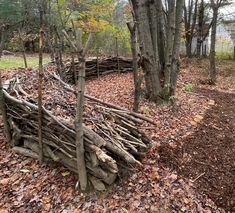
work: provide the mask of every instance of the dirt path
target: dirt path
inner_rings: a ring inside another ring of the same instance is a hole
[[[235,211],[235,111],[235,93],[223,93],[215,90],[199,89],[197,92],[215,101],[211,103],[212,107],[207,110],[204,117],[193,134],[183,139],[176,142],[177,146],[174,148],[167,144],[162,145],[159,150],[160,158],[160,162],[165,166],[171,167],[177,171],[180,176],[191,179],[197,187],[198,192],[206,195],[214,201],[218,206],[223,208],[227,211]]]

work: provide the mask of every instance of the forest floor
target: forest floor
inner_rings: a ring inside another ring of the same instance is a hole
[[[5,212],[115,212],[226,212],[235,212],[235,119],[234,115],[235,95],[235,61],[218,61],[218,82],[215,86],[204,84],[208,71],[208,60],[183,59],[177,92],[176,110],[172,110],[172,106],[168,103],[158,106],[145,100],[141,100],[140,112],[152,117],[158,123],[157,127],[146,127],[146,131],[152,139],[151,146],[142,161],[143,166],[127,178],[119,178],[118,182],[105,193],[99,193],[83,195],[74,188],[76,177],[63,167],[53,164],[46,164],[40,165],[37,161],[13,153],[6,143],[3,134],[3,125],[0,121],[0,213]],[[131,109],[133,97],[133,85],[131,72],[124,74],[111,74],[100,78],[87,81],[87,93],[118,105]],[[4,73],[5,77],[9,76],[9,71]]]

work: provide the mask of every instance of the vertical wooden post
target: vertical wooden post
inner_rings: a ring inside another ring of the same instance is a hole
[[[0,70],[0,108],[2,116],[4,127],[5,134],[7,142],[10,144],[11,142],[11,136],[9,124],[7,120],[7,116],[6,109],[5,100],[3,92],[2,77],[1,72],[1,68]]]
[[[118,37],[115,38],[116,40],[115,44],[116,42],[116,52],[117,62],[117,67],[119,75],[120,73],[120,68],[119,55],[118,42]]]
[[[97,75],[99,79],[100,75],[99,64],[99,47],[97,47],[96,50],[96,54],[97,62],[96,60],[97,64],[96,63],[97,66]]]
[[[39,43],[39,63],[38,82],[38,129],[39,147],[39,162],[42,163],[43,161],[43,147],[42,128],[42,88],[43,70],[43,39],[44,39],[43,18],[44,12],[42,8],[40,8],[40,29],[39,36],[40,34]]]
[[[78,82],[77,80],[76,85],[76,90],[78,91],[77,95],[76,112],[75,123],[76,139],[75,144],[76,142],[76,153],[77,161],[78,177],[80,182],[80,186],[82,191],[85,191],[87,187],[87,174],[84,153],[85,155],[84,144],[83,119],[84,96],[85,88],[85,57],[89,49],[93,39],[93,33],[90,33],[84,48],[83,49],[82,38],[82,32],[80,28],[76,32],[76,36],[77,40],[76,45],[74,44],[64,29],[63,33],[70,44],[70,45],[74,50],[77,54],[79,66]]]

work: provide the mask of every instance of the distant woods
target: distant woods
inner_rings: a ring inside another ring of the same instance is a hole
[[[95,54],[98,48],[101,55],[110,55],[117,56],[117,46],[118,48],[119,55],[131,55],[129,37],[129,33],[126,24],[130,16],[130,8],[127,1],[119,0],[115,1],[111,0],[104,0],[94,1],[91,5],[89,0],[80,2],[76,1],[56,0],[46,1],[44,9],[45,15],[45,43],[44,52],[52,53],[51,55],[58,53],[59,49],[62,48],[63,52],[68,52],[69,48],[62,33],[62,29],[69,30],[72,28],[71,20],[74,20],[74,25],[82,28],[84,32],[83,39],[86,39],[90,31],[95,32],[93,46],[90,52]],[[0,49],[7,49],[11,51],[22,51],[25,49],[26,52],[38,52],[39,40],[38,30],[39,24],[39,5],[41,1],[31,0],[14,0],[10,1],[4,0],[0,0]],[[22,33],[19,35],[19,29]]]

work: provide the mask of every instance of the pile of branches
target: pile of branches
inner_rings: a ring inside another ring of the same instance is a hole
[[[122,168],[131,168],[141,164],[139,160],[143,155],[149,141],[148,137],[144,133],[140,127],[147,122],[155,123],[151,119],[147,118],[142,115],[123,109],[117,106],[86,95],[85,111],[84,116],[84,132],[85,160],[90,186],[98,190],[105,190],[107,184],[110,185],[115,181]],[[44,78],[43,104],[43,123],[42,128],[43,136],[44,158],[49,161],[59,162],[72,171],[77,173],[75,137],[74,121],[75,117],[75,97],[76,91],[70,86],[61,80],[59,76],[52,72],[48,72]],[[8,87],[4,89],[4,93],[7,115],[10,127],[13,149],[16,152],[23,155],[38,159],[39,154],[38,131],[38,118],[37,93],[37,73],[28,71],[20,77],[16,76],[7,82]]]
[[[89,78],[94,77],[98,77],[101,75],[103,75],[115,72],[127,72],[132,70],[132,59],[127,58],[123,57],[112,57],[102,58],[98,59],[93,57],[94,58],[88,58],[86,61],[86,77]],[[74,62],[74,65],[72,61],[67,61],[65,65],[65,67],[64,72],[62,77],[65,82],[70,83],[75,83],[75,77],[77,73],[78,75],[78,67],[79,65],[77,61]]]

